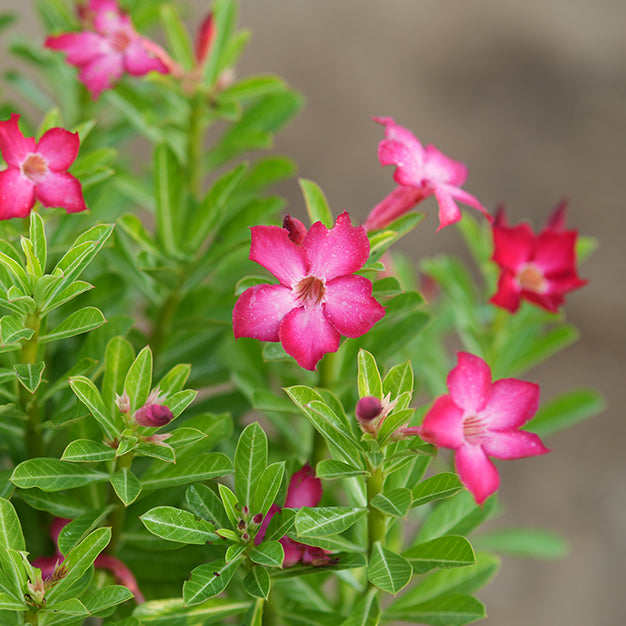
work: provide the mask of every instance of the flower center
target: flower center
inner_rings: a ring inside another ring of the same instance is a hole
[[[463,433],[464,439],[470,443],[478,443],[485,431],[483,423],[477,415],[470,415],[463,419]]]
[[[21,166],[22,173],[35,184],[40,182],[45,176],[48,169],[47,162],[39,154],[31,153],[25,159]]]
[[[131,36],[127,31],[123,30],[117,30],[110,35],[110,43],[113,50],[120,53],[125,51],[131,42]]]
[[[294,289],[294,293],[300,304],[305,306],[310,305],[318,305],[323,302],[325,294],[325,287],[323,281],[314,276],[307,276],[296,285]]]
[[[542,271],[539,268],[532,264],[527,264],[518,274],[518,280],[521,287],[525,290],[537,293],[545,293],[547,286],[547,282]]]

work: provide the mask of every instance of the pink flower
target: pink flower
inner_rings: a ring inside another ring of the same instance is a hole
[[[213,12],[209,12],[201,23],[197,35],[195,43],[195,51],[196,61],[199,66],[203,65],[208,58],[213,44],[215,40],[216,32],[216,24]]]
[[[373,118],[377,122],[385,126],[385,139],[379,145],[378,156],[382,165],[396,165],[394,179],[401,187],[396,189],[384,200],[372,210],[366,221],[366,229],[370,230],[382,228],[408,211],[420,201],[432,195],[436,197],[439,207],[440,229],[461,219],[461,213],[455,201],[459,201],[481,211],[489,220],[491,218],[486,208],[473,196],[461,189],[467,177],[467,170],[464,164],[449,158],[432,145],[428,145],[424,148],[416,137],[407,129],[396,124],[391,117]]]
[[[511,227],[507,224],[504,209],[499,212],[493,225],[494,251],[492,259],[501,269],[497,292],[490,300],[493,304],[513,312],[518,310],[522,297],[547,311],[556,312],[564,302],[564,294],[588,283],[577,275],[575,246],[576,248],[577,230],[565,230],[566,203],[561,203],[555,210],[543,231],[536,237],[529,224],[524,223]]]
[[[292,475],[285,500],[284,507],[294,509],[300,508],[304,506],[312,507],[317,506],[322,496],[322,488],[321,481],[315,476],[313,468],[307,463],[299,471]],[[306,545],[285,536],[279,540],[284,550],[283,567],[291,567],[300,562],[316,566],[332,565],[332,560],[326,550],[313,546]],[[273,504],[263,520],[255,538],[255,545],[259,545],[263,540],[268,527],[271,520],[276,513],[280,512],[281,508]]]
[[[384,309],[372,296],[372,283],[365,278],[354,274],[367,261],[369,254],[369,242],[363,226],[352,227],[349,214],[345,212],[337,218],[335,226],[330,230],[318,221],[304,235],[295,218],[286,219],[286,228],[275,226],[253,226],[250,259],[262,265],[278,278],[279,284],[271,285],[267,284],[252,286],[242,293],[235,305],[233,313],[234,337],[250,337],[265,341],[280,342],[286,351],[305,369],[313,370],[324,354],[338,350],[341,335],[359,337],[368,331],[384,314]]]
[[[143,406],[136,410],[133,416],[134,421],[141,426],[150,427],[161,427],[169,423],[174,417],[172,412],[169,407],[163,404],[166,399],[166,395],[162,395],[158,388],[151,391]]]
[[[12,114],[9,120],[0,121],[0,151],[8,167],[0,172],[0,220],[27,216],[38,199],[45,207],[63,207],[69,213],[86,210],[80,181],[66,171],[76,159],[79,148],[79,138],[77,134],[58,127],[48,130],[37,143],[33,137],[26,138],[19,129],[18,122],[20,115]]]
[[[112,87],[125,72],[135,76],[142,76],[151,71],[166,73],[170,71],[170,60],[166,52],[150,40],[139,35],[135,30],[129,16],[119,8],[116,0],[89,0],[88,5],[79,12],[85,26],[85,31],[74,33],[67,33],[47,38],[45,44],[48,48],[64,51],[67,55],[67,62],[80,69],[79,78],[92,94],[93,98],[97,99],[101,92]]]
[[[515,459],[543,454],[549,451],[543,444],[537,435],[519,429],[537,412],[539,397],[539,385],[511,378],[491,382],[491,372],[489,366],[479,357],[461,351],[458,355],[458,365],[449,372],[447,383],[450,393],[438,398],[425,416],[421,426],[404,430],[405,434],[417,434],[425,441],[437,446],[455,450],[455,468],[461,480],[479,505],[499,488],[499,475],[489,456],[501,459]]]

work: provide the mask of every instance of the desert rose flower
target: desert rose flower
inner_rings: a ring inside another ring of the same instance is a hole
[[[322,487],[321,482],[315,475],[313,468],[307,463],[291,477],[284,505],[285,508],[297,509],[304,506],[311,507],[317,506],[322,496]],[[315,566],[322,566],[332,564],[332,560],[327,551],[320,548],[303,544],[285,536],[279,540],[284,550],[285,554],[282,567],[290,567],[300,563],[309,564]],[[274,515],[282,509],[274,503],[263,520],[255,538],[255,545],[259,545],[264,538],[269,524]]]
[[[458,201],[468,205],[480,211],[489,219],[491,218],[486,208],[473,196],[461,188],[467,177],[467,170],[464,164],[449,158],[432,145],[422,146],[418,139],[407,129],[398,125],[389,117],[380,117],[373,120],[385,126],[385,139],[379,145],[378,154],[381,165],[396,165],[394,179],[401,187],[395,190],[369,213],[365,226],[367,230],[383,228],[409,210],[423,199],[435,195],[439,206],[440,229],[461,219],[462,215],[456,203]]]
[[[174,417],[170,408],[163,404],[166,398],[160,391],[159,389],[155,389],[150,393],[143,406],[136,410],[133,416],[134,421],[141,426],[148,427],[161,427],[169,423]]]
[[[490,369],[486,362],[477,356],[461,352],[458,356],[458,364],[450,372],[447,378],[449,393],[438,398],[425,416],[421,426],[404,429],[405,434],[417,434],[424,440],[437,446],[455,450],[455,467],[461,481],[473,495],[479,505],[499,488],[499,476],[495,466],[489,457],[501,459],[516,459],[543,454],[549,451],[537,435],[520,429],[537,411],[539,398],[539,385],[511,378],[492,382]]]
[[[86,210],[80,182],[67,171],[77,156],[79,148],[79,136],[59,127],[49,129],[37,143],[33,137],[24,137],[18,126],[19,114],[12,114],[9,120],[0,121],[0,151],[8,167],[0,172],[0,220],[27,216],[37,200],[47,207],[63,207],[69,213]]]
[[[529,224],[523,223],[516,226],[508,226],[503,208],[499,211],[493,226],[494,250],[492,260],[499,265],[501,272],[496,293],[489,301],[514,313],[519,307],[521,299],[525,299],[534,304],[551,312],[556,312],[564,302],[564,294],[581,287],[588,282],[577,276],[576,257],[577,230],[566,230],[565,219],[566,205],[562,202],[554,211],[545,228],[538,236],[534,234]]]
[[[86,29],[81,32],[69,33],[48,37],[45,43],[46,47],[65,52],[67,56],[67,62],[79,69],[79,78],[91,93],[94,99],[98,98],[102,91],[109,89],[118,81],[125,72],[135,76],[142,76],[151,71],[166,73],[170,71],[173,63],[165,51],[152,41],[139,35],[135,30],[129,16],[121,10],[115,0],[90,0],[80,13]]]
[[[330,230],[320,222],[315,222],[304,236],[297,220],[289,217],[285,228],[274,226],[253,226],[250,258],[269,270],[280,282],[275,285],[264,284],[251,287],[242,293],[235,305],[233,313],[234,337],[250,337],[265,341],[280,342],[286,351],[305,369],[313,370],[324,354],[338,350],[341,335],[357,338],[367,332],[385,314],[384,309],[372,296],[372,283],[365,278],[354,274],[367,261],[369,254],[369,241],[362,226],[352,227],[349,214],[345,212],[338,217],[334,227]]]

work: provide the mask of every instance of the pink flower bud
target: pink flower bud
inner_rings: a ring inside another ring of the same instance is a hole
[[[198,30],[195,46],[195,52],[197,63],[198,65],[202,65],[208,57],[216,35],[216,23],[212,12],[210,12],[202,22]]]
[[[263,517],[261,513],[257,513],[257,514],[253,516],[252,521],[255,524],[261,524],[262,520],[263,522]]]
[[[322,485],[320,479],[315,476],[314,469],[307,463],[297,472],[292,477],[289,484],[284,506],[288,508],[300,508],[304,506],[314,507],[318,504],[322,496]]]
[[[115,394],[115,401],[119,411],[123,414],[129,413],[131,409],[130,398],[125,390],[121,395]]]
[[[363,423],[368,423],[370,422],[380,415],[383,409],[383,405],[380,399],[372,396],[367,396],[360,399],[357,403],[355,413],[358,420]]]
[[[307,230],[303,223],[299,219],[292,217],[288,214],[286,214],[283,221],[283,226],[289,233],[289,239],[297,244],[301,244],[304,240],[307,234]]]
[[[173,415],[168,406],[157,404],[146,404],[135,412],[134,417],[135,422],[141,426],[154,427],[160,427],[166,425],[173,419]]]

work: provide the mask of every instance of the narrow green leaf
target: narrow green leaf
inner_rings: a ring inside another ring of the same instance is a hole
[[[120,585],[108,585],[93,592],[86,597],[83,602],[90,614],[96,617],[101,613],[134,597],[133,594],[127,587]]]
[[[367,513],[366,509],[347,507],[303,507],[297,510],[295,523],[298,537],[322,537],[341,533],[349,528],[359,519]]]
[[[410,361],[403,364],[397,365],[391,368],[386,375],[383,381],[383,394],[389,394],[392,399],[397,397],[406,392],[413,393],[414,377]]]
[[[191,370],[191,366],[188,364],[177,364],[169,370],[165,376],[163,376],[156,386],[163,394],[173,395],[183,390],[184,385],[189,377]]]
[[[271,588],[271,578],[269,573],[265,567],[258,567],[254,566],[248,573],[243,580],[243,588],[249,595],[255,598],[262,598],[267,599]]]
[[[446,498],[456,494],[464,488],[456,474],[444,472],[433,476],[417,484],[413,489],[413,499],[412,508],[417,507],[429,502]]]
[[[128,506],[134,502],[140,494],[142,490],[142,485],[138,478],[134,475],[130,469],[126,468],[122,468],[111,475],[110,481],[117,495],[124,505]]]
[[[0,338],[3,345],[5,345],[16,342],[22,339],[30,339],[34,333],[34,330],[30,328],[25,328],[23,320],[13,315],[7,315],[0,318]]]
[[[326,198],[320,187],[312,181],[300,177],[299,182],[305,201],[307,210],[311,224],[320,221],[328,228],[334,227],[334,219]]]
[[[412,495],[410,490],[406,488],[399,488],[387,493],[378,493],[371,501],[371,505],[388,515],[395,517],[403,518],[407,515],[412,503]]]
[[[134,351],[130,343],[121,336],[116,336],[109,341],[106,347],[104,366],[104,376],[102,386],[102,395],[105,405],[111,413],[117,409],[115,399],[116,394],[121,395],[123,392],[125,379],[129,369],[135,358]]]
[[[150,392],[152,380],[153,357],[150,347],[146,345],[139,353],[128,371],[124,384],[124,388],[129,396],[131,404],[131,412],[135,411],[143,406]]]
[[[48,492],[74,488],[84,486],[96,482],[101,482],[109,479],[109,474],[79,465],[51,458],[38,458],[25,461],[16,466],[10,480],[17,486],[24,489],[35,487]]]
[[[220,483],[218,485],[218,489],[223,505],[224,509],[231,524],[234,529],[237,525],[239,515],[237,507],[238,505],[237,498],[233,492],[226,486]]]
[[[98,423],[106,438],[112,441],[118,437],[120,431],[115,420],[95,385],[88,378],[81,376],[70,378],[69,382],[70,386],[77,397],[89,410]]]
[[[20,521],[14,508],[10,501],[0,497],[0,549],[13,549],[18,551],[22,551],[26,550],[25,542],[21,527]]]
[[[87,439],[80,439],[71,442],[65,449],[60,460],[74,462],[92,462],[107,461],[115,459],[116,454],[114,449],[100,442]]]
[[[230,522],[221,500],[211,488],[204,484],[200,483],[188,487],[185,494],[185,500],[188,507],[195,515],[203,519],[212,522],[218,528],[227,527]]]
[[[192,570],[190,578],[183,585],[183,599],[186,606],[191,606],[199,604],[215,596],[225,590],[240,564],[240,559],[227,563],[222,560],[219,560],[204,564]]]
[[[512,555],[516,557],[538,559],[559,559],[565,557],[568,551],[568,546],[566,541],[556,533],[541,529],[525,528],[509,528],[500,530],[495,530],[474,536],[473,541],[479,548]]]
[[[175,465],[169,465],[158,473],[148,473],[141,479],[144,491],[159,489],[201,481],[225,475],[233,471],[232,463],[228,457],[221,453],[208,453],[196,458],[179,460]]]
[[[268,526],[265,536],[265,540],[279,539],[293,530],[295,526],[296,511],[289,509],[282,509],[281,511],[273,516]]]
[[[158,506],[141,515],[140,519],[148,531],[161,538],[170,541],[188,544],[202,545],[219,539],[213,526],[205,520],[196,518],[193,514],[183,510],[168,506]]]
[[[73,313],[49,333],[40,336],[39,343],[47,343],[75,336],[95,329],[106,323],[104,316],[98,308],[94,307],[85,307]]]
[[[251,561],[260,565],[267,567],[281,567],[284,559],[284,550],[282,544],[276,540],[264,540],[264,541],[250,550],[248,554]]]
[[[380,589],[394,595],[407,585],[411,578],[413,572],[411,564],[407,560],[382,546],[380,542],[376,542],[373,546],[369,564],[367,570],[367,578],[374,585]]]
[[[258,422],[254,422],[246,427],[241,434],[237,446],[234,459],[235,475],[235,492],[239,501],[243,505],[251,507],[254,495],[257,489],[257,484],[266,467],[267,461],[267,437]]]
[[[67,554],[90,534],[95,530],[99,529],[106,522],[109,515],[117,506],[114,505],[110,505],[96,509],[92,509],[65,525],[60,531],[57,542],[59,551],[63,554]]]
[[[20,238],[20,242],[26,261],[26,271],[29,276],[39,278],[43,275],[43,271],[39,262],[39,261],[34,252],[34,247],[32,241],[23,236]]]
[[[446,535],[414,546],[402,554],[404,558],[410,561],[416,573],[423,573],[435,568],[446,568],[464,566],[475,563],[476,559],[472,546],[465,537],[450,535]]]
[[[0,549],[0,573],[2,573],[2,588],[10,594],[14,598],[18,600],[22,600],[24,596],[24,590],[27,584],[28,578],[22,553],[12,549]]]
[[[27,610],[26,604],[15,599],[10,595],[8,593],[0,592],[0,610],[5,611],[19,611],[23,612]]]
[[[365,475],[367,472],[364,470],[347,463],[330,459],[324,459],[317,464],[315,472],[318,478],[328,480],[342,478],[346,478]]]
[[[35,393],[41,383],[44,370],[46,366],[45,362],[21,364],[17,364],[13,366],[15,372],[18,380],[22,385],[26,389],[31,393]]]
[[[146,457],[155,458],[168,463],[176,463],[176,454],[173,448],[170,446],[169,441],[159,443],[139,442],[134,449],[135,456],[140,457]]]
[[[378,626],[381,615],[381,611],[376,589],[370,589],[371,590],[359,600],[350,612],[350,616],[340,626]]]
[[[485,606],[472,596],[463,594],[450,594],[440,596],[419,604],[409,607],[397,612],[393,611],[394,619],[433,626],[463,626],[486,617]]]
[[[149,601],[139,605],[135,608],[133,615],[139,619],[141,623],[150,626],[170,626],[182,624],[202,624],[219,623],[229,616],[241,614],[248,610],[251,602],[218,598],[215,598],[190,607],[184,605],[183,599],[169,599]]]
[[[374,356],[365,350],[361,349],[358,354],[358,388],[360,397],[373,396],[382,400],[383,394],[383,390],[381,377]]]
[[[67,495],[59,493],[48,493],[36,488],[20,492],[19,497],[23,500],[31,507],[38,510],[47,512],[56,517],[74,519],[84,514],[86,511],[87,504]]]
[[[231,0],[217,0],[213,6],[213,11],[216,35],[211,47],[211,53],[205,63],[203,70],[203,81],[206,87],[212,87],[219,76],[219,73],[222,68],[223,58],[234,29],[237,17],[237,11],[235,3]]]
[[[182,217],[182,178],[180,174],[180,165],[174,152],[165,144],[161,144],[156,147],[154,154],[154,169],[156,208],[156,215],[158,230],[158,235],[167,253],[175,258],[179,252],[180,228]]]
[[[281,461],[269,465],[263,472],[257,484],[252,497],[252,503],[249,509],[253,515],[259,513],[264,516],[274,502],[280,488],[283,479],[285,467],[285,462]]]
[[[177,7],[174,3],[160,5],[159,9],[160,21],[173,57],[185,70],[189,71],[194,67],[195,57],[191,40],[183,22],[182,21]]]

